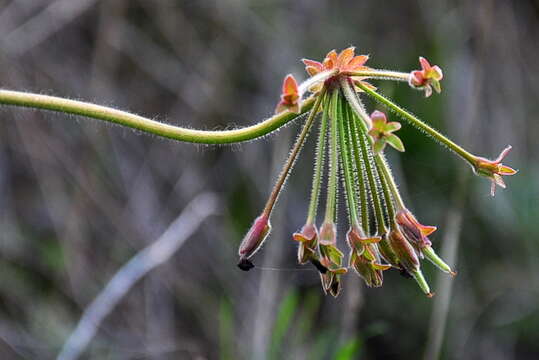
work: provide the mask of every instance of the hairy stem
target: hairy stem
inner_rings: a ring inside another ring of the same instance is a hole
[[[324,161],[327,138],[326,136],[327,132],[328,114],[329,100],[327,96],[323,100],[324,111],[322,117],[317,145],[316,156],[310,202],[306,224],[313,224],[316,220],[316,216],[318,205],[322,176],[324,165]]]
[[[464,149],[442,134],[438,131],[422,121],[418,118],[382,95],[370,89],[362,84],[358,84],[359,87],[378,102],[382,104],[420,130],[425,132],[435,140],[444,145],[461,157],[473,167],[475,164],[475,156]]]
[[[352,71],[344,73],[349,76],[360,77],[366,79],[377,79],[388,80],[401,81],[408,82],[410,78],[410,73],[399,72],[395,71],[388,70],[368,69],[370,70]]]
[[[295,162],[311,128],[319,108],[324,95],[324,89],[316,99],[314,106],[312,108],[299,136],[298,137],[286,162],[272,191],[264,209],[263,213],[269,217],[277,200],[283,186]]]
[[[209,131],[184,128],[166,124],[127,112],[107,107],[85,102],[38,94],[6,90],[0,90],[0,104],[17,106],[54,111],[64,113],[84,116],[121,125],[159,136],[175,140],[194,143],[213,144],[227,144],[251,140],[268,134],[310,110],[314,105],[316,96],[312,96],[302,101],[300,113],[298,114],[287,111],[277,114],[257,124],[239,129],[219,131]]]
[[[337,119],[335,115],[335,110],[338,105],[339,97],[339,89],[334,89],[331,98],[331,103],[329,108],[330,112],[330,127],[329,150],[329,165],[328,186],[326,206],[324,223],[333,223],[335,219],[337,195],[338,179],[338,168],[339,164],[338,159],[338,150],[337,127]]]
[[[350,144],[347,139],[346,133],[348,128],[348,124],[351,120],[349,116],[348,107],[345,99],[339,96],[338,112],[339,116],[338,123],[339,128],[338,130],[340,143],[341,161],[344,171],[344,184],[346,191],[345,195],[348,205],[350,224],[355,228],[360,228],[360,224],[356,207],[356,202],[354,184],[354,176],[350,164],[350,156],[349,149],[351,149]]]

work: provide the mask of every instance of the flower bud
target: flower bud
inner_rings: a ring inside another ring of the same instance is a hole
[[[254,266],[248,259],[259,250],[271,229],[268,215],[263,214],[256,218],[240,245],[238,253],[239,253],[240,259],[238,266],[241,270],[248,271]]]
[[[407,209],[403,209],[398,211],[396,215],[396,221],[403,233],[406,238],[415,248],[419,250],[427,246],[431,246],[432,244],[427,236],[433,233],[437,228],[434,226],[429,226],[423,225],[419,223],[411,212]]]
[[[293,239],[299,242],[298,255],[298,261],[300,264],[304,264],[318,257],[318,232],[316,226],[313,224],[305,224],[299,233],[293,233]]]
[[[410,243],[406,239],[402,233],[397,227],[391,230],[389,237],[389,242],[393,251],[396,255],[398,259],[400,265],[407,271],[413,275],[419,268],[419,260],[416,252]]]

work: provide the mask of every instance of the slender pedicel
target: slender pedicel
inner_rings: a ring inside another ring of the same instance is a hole
[[[430,135],[433,139],[446,146],[469,163],[472,167],[474,164],[474,156],[470,153],[439,132],[399,106],[390,100],[376,92],[361,84],[356,85],[377,101],[390,109],[414,126],[419,129]]]

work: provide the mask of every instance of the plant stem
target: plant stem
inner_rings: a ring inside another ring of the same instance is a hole
[[[382,191],[384,194],[384,199],[386,206],[387,212],[387,216],[389,219],[390,224],[388,225],[392,228],[396,228],[397,224],[395,220],[395,208],[393,205],[393,200],[391,197],[391,191],[388,184],[388,174],[387,169],[381,161],[382,158],[379,155],[375,157],[376,166],[380,175],[380,184],[382,187]]]
[[[399,191],[388,164],[383,154],[377,154],[375,158],[378,170],[381,175],[385,181],[385,186],[384,192],[388,187],[395,200],[396,201],[398,210],[404,210],[405,206]],[[391,220],[394,216],[389,216]],[[389,206],[393,207],[392,202]],[[395,212],[393,208],[393,213]]]
[[[311,194],[311,196],[306,224],[313,224],[316,220],[316,215],[317,211],[324,165],[325,149],[327,140],[326,140],[328,116],[329,99],[326,95],[323,100],[324,104],[324,110],[321,121],[317,146],[313,180]]]
[[[382,208],[381,203],[378,192],[378,188],[376,180],[378,176],[373,167],[372,158],[369,150],[368,137],[370,136],[362,132],[359,136],[359,143],[361,151],[369,185],[371,196],[373,203],[377,226],[377,231],[380,236],[386,232],[385,222]]]
[[[0,104],[10,105],[47,110],[83,116],[118,124],[163,137],[175,140],[194,143],[213,144],[226,144],[251,140],[268,134],[310,110],[314,105],[316,96],[312,96],[302,101],[300,113],[298,114],[287,111],[277,114],[257,124],[239,129],[219,131],[210,131],[189,129],[166,124],[127,112],[107,107],[85,102],[38,94],[6,90],[0,90]]]
[[[303,127],[301,132],[296,141],[288,158],[285,163],[277,181],[273,188],[269,198],[263,211],[269,218],[283,186],[293,166],[311,128],[319,108],[324,95],[324,90],[322,90],[315,102]]]
[[[395,71],[387,70],[370,69],[368,70],[356,71],[346,72],[345,74],[349,76],[365,78],[376,79],[403,81],[408,82],[410,77],[410,73],[399,72]]]
[[[338,168],[339,164],[338,159],[337,123],[337,119],[335,115],[338,100],[339,100],[339,89],[334,89],[331,96],[330,113],[330,127],[329,150],[329,165],[328,186],[326,206],[324,223],[333,223],[335,220],[337,194],[338,178]]]
[[[340,84],[343,91],[348,102],[352,108],[359,118],[360,122],[360,128],[361,132],[367,134],[372,126],[372,122],[370,118],[366,112],[357,95],[355,91],[350,84],[348,78],[340,77]]]
[[[351,144],[353,144],[354,152],[354,156],[357,170],[359,189],[359,199],[361,210],[361,219],[364,230],[368,236],[370,235],[369,224],[368,198],[366,185],[365,178],[365,168],[360,157],[360,151],[358,144],[359,144],[358,133],[354,118],[352,116],[352,120],[349,125],[350,127]]]
[[[338,123],[339,127],[338,131],[340,140],[341,163],[344,171],[344,184],[346,191],[345,195],[348,205],[350,224],[355,228],[360,228],[360,224],[356,207],[356,203],[354,187],[354,176],[350,164],[350,155],[349,153],[350,145],[346,138],[347,125],[345,129],[345,123],[347,124],[351,120],[348,114],[348,108],[346,100],[341,95],[339,98],[339,107],[337,112],[339,116]]]
[[[358,84],[359,87],[378,102],[392,110],[398,115],[420,130],[421,130],[430,135],[433,139],[446,146],[469,163],[473,168],[475,163],[475,156],[470,153],[436,130],[399,106],[387,98],[372,90],[362,84]]]

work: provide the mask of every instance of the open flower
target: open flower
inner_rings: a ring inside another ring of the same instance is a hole
[[[370,68],[364,65],[369,60],[369,55],[355,55],[355,47],[350,47],[343,50],[338,54],[335,50],[330,51],[322,62],[306,59],[301,60],[305,64],[307,73],[313,77],[325,71],[334,71],[335,73],[327,81],[331,82],[331,79],[337,79],[340,74],[352,73],[360,71],[369,70]],[[349,79],[354,85],[362,84],[371,89],[377,89],[372,85],[362,80],[362,78],[353,76]],[[319,82],[314,84],[309,91],[316,92],[322,88],[323,84]],[[356,86],[356,91],[363,91],[358,88]]]
[[[282,89],[282,93],[278,104],[276,108],[275,113],[279,113],[286,110],[290,111],[294,113],[299,113],[300,109],[300,96],[297,83],[293,75],[289,74],[285,78],[283,82]]]
[[[431,96],[432,92],[432,87],[438,93],[442,92],[440,82],[443,77],[443,73],[440,67],[436,66],[431,66],[427,59],[419,56],[419,61],[422,69],[413,71],[410,73],[409,83],[411,87],[420,89],[425,91],[425,97]]]
[[[355,56],[355,47],[350,47],[343,50],[338,54],[335,50],[330,51],[326,56],[322,63],[313,60],[303,59],[302,61],[306,66],[306,70],[312,77],[323,71],[337,69],[339,73],[341,72],[365,70],[369,68],[364,65],[370,57],[367,55],[361,55]]]
[[[374,140],[373,149],[375,153],[379,153],[383,151],[387,143],[400,152],[405,152],[404,146],[400,138],[393,133],[401,128],[401,124],[398,122],[388,122],[385,113],[377,110],[371,114],[372,126],[371,131],[370,129],[369,134]]]
[[[497,185],[505,189],[506,185],[501,176],[507,176],[516,174],[518,171],[508,166],[502,164],[502,161],[507,155],[512,148],[513,147],[509,145],[501,152],[497,159],[492,161],[482,157],[475,157],[474,170],[478,175],[484,176],[491,179],[491,196],[495,196],[496,185]]]

